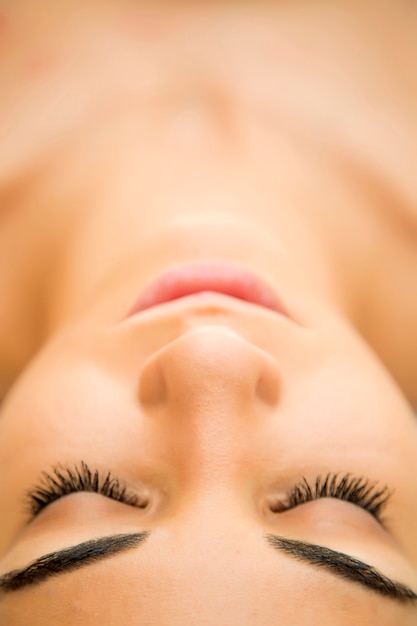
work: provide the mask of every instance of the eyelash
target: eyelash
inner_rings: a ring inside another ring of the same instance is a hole
[[[53,502],[71,493],[82,492],[96,493],[128,505],[144,508],[148,505],[148,501],[131,492],[116,478],[112,477],[110,472],[104,475],[97,470],[91,470],[83,460],[80,465],[73,468],[67,467],[54,467],[52,473],[43,472],[41,483],[27,493],[29,511],[34,518],[46,507]],[[387,487],[379,488],[376,483],[371,483],[366,477],[356,477],[349,474],[342,475],[329,473],[325,476],[318,476],[312,486],[305,477],[292,488],[285,500],[281,500],[271,507],[272,511],[278,513],[284,512],[303,504],[323,498],[333,498],[352,503],[359,506],[381,522],[381,515],[391,495]]]
[[[146,508],[148,501],[129,491],[117,478],[112,477],[111,473],[104,474],[96,470],[91,470],[85,462],[73,467],[54,467],[52,473],[42,472],[42,481],[27,493],[27,500],[29,511],[34,518],[46,507],[53,502],[67,495],[77,492],[87,492],[99,494],[125,504],[142,508]]]
[[[287,499],[279,502],[272,507],[272,511],[277,513],[284,512],[302,504],[324,498],[333,498],[352,503],[362,508],[381,522],[382,513],[392,494],[386,486],[381,487],[364,477],[356,477],[350,474],[343,475],[329,473],[324,476],[318,476],[312,485],[305,477],[288,492]]]

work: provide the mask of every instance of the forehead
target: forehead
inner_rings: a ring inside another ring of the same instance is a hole
[[[0,606],[0,616],[8,626],[52,626],[76,623],[80,626],[88,626],[99,623],[105,626],[117,626],[121,623],[127,626],[182,626],[187,623],[202,626],[217,626],[221,624],[238,624],[242,626],[335,626],[350,626],[353,618],[355,624],[368,626],[376,618],[381,626],[392,624],[408,626],[407,613],[364,592],[318,572],[305,571],[302,565],[294,563],[263,550],[261,545],[247,537],[244,545],[237,551],[235,543],[231,549],[223,541],[221,546],[211,545],[209,539],[202,540],[196,550],[191,541],[188,549],[184,550],[161,542],[149,547],[148,554],[126,555],[101,565],[67,575],[63,579],[46,583],[35,590],[24,592],[18,597],[9,596]]]

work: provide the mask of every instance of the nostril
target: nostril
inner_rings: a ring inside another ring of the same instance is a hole
[[[261,402],[269,406],[275,406],[279,401],[281,385],[281,375],[279,365],[272,356],[230,329],[222,326],[207,325],[191,329],[172,341],[148,358],[141,371],[139,385],[139,398],[143,407],[152,409],[164,403],[177,406],[186,406],[201,409],[202,406],[224,410],[226,406],[236,405],[249,407],[252,402]]]
[[[274,406],[278,403],[280,394],[280,381],[278,376],[272,371],[266,372],[262,371],[259,377],[256,389],[256,393],[260,400],[266,404],[270,406]],[[271,367],[273,367],[271,363]]]
[[[157,354],[155,354],[146,361],[140,375],[139,384],[139,398],[140,404],[144,407],[151,407],[163,403],[166,399],[167,391],[164,377]]]

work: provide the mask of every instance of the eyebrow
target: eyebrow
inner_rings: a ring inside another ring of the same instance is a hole
[[[38,584],[47,579],[72,571],[138,547],[150,536],[149,530],[141,533],[113,535],[87,541],[62,550],[50,553],[37,559],[24,568],[9,572],[0,577],[0,595]],[[366,589],[403,603],[417,602],[417,594],[404,584],[393,581],[373,567],[355,558],[319,545],[281,537],[273,534],[265,534],[265,538],[271,547],[289,556],[314,566],[326,569],[337,576],[360,585]]]
[[[286,538],[268,533],[265,537],[269,545],[283,553],[298,560],[324,569],[346,580],[359,584],[363,587],[380,595],[404,603],[413,603],[417,601],[417,595],[412,589],[405,585],[392,580],[372,566],[348,555],[319,545]]]
[[[139,532],[141,533],[113,535],[87,541],[71,547],[45,555],[37,559],[24,568],[12,571],[0,577],[0,596],[5,593],[18,590],[28,586],[36,585],[49,578],[68,572],[73,571],[85,566],[137,547],[145,541],[151,533],[148,532]]]

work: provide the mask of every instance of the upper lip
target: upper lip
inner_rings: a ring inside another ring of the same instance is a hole
[[[128,314],[129,317],[147,309],[185,297],[203,293],[212,292],[264,307],[288,317],[288,313],[281,300],[267,281],[238,264],[229,262],[217,261],[193,261],[172,266],[149,283],[145,287],[136,299]]]
[[[210,326],[223,326],[230,329],[257,347],[274,356],[271,346],[271,339],[280,337],[285,344],[292,340],[299,341],[299,334],[295,335],[300,325],[298,321],[267,308],[223,294],[211,292],[204,292],[190,295],[149,308],[137,314],[133,313],[120,321],[119,330],[128,342],[127,350],[131,350],[131,344],[137,345],[138,338],[145,359],[192,329]]]

